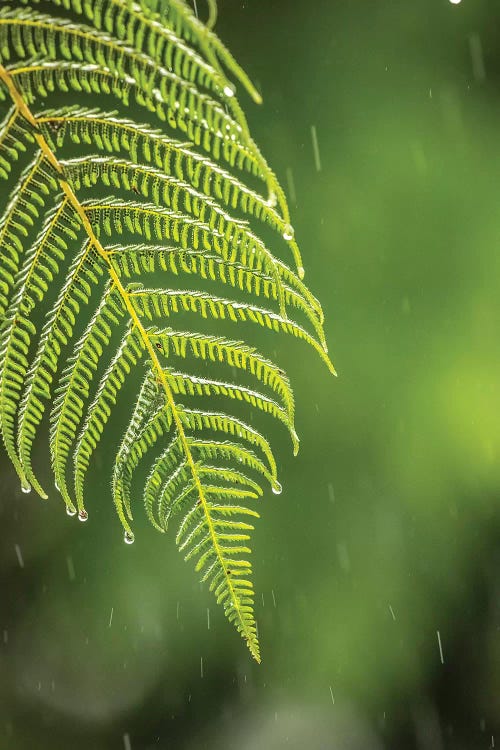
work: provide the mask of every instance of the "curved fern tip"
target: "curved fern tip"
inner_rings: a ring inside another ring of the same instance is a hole
[[[162,533],[174,524],[176,545],[210,589],[258,664],[261,660],[256,628],[250,555],[255,503],[269,484],[274,494],[281,494],[275,457],[265,433],[267,419],[276,419],[290,432],[295,456],[300,444],[294,427],[295,397],[285,371],[246,341],[255,330],[292,337],[310,346],[335,375],[324,338],[322,306],[303,282],[305,272],[283,189],[250,134],[231,79],[260,105],[262,96],[214,32],[216,0],[208,0],[208,24],[202,25],[185,0],[51,0],[61,17],[40,13],[39,0],[21,0],[22,8],[0,6],[0,176],[11,182],[10,198],[0,191],[0,433],[25,493],[33,489],[47,499],[32,466],[33,449],[48,415],[51,467],[68,515],[87,522],[86,481],[107,427],[124,403],[123,392],[135,389],[121,443],[114,459],[111,493],[127,545],[135,541],[130,525],[137,478],[148,464],[142,496],[148,520]],[[94,106],[95,100],[110,103],[103,111]],[[242,419],[236,406],[253,413]],[[262,416],[262,430],[253,425]]]
[[[251,654],[255,661],[259,664],[261,664],[261,658],[259,646],[257,642],[251,644],[247,643],[249,649]]]
[[[252,93],[252,97],[255,103],[259,105],[263,104],[263,98],[259,92],[254,88]]]

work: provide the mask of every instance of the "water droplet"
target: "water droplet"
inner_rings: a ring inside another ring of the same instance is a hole
[[[84,522],[86,522],[88,519],[88,515],[87,511],[83,510],[80,510],[78,513],[78,517],[79,521]]]
[[[267,202],[268,206],[272,207],[272,208],[276,207],[277,203],[277,196],[275,192],[270,190],[269,195]]]
[[[30,485],[26,483],[24,484],[22,484],[21,488],[22,492],[26,494],[30,493],[32,489]]]
[[[287,241],[291,241],[294,237],[294,228],[289,224],[285,224],[283,230],[283,238]]]
[[[135,537],[133,533],[128,531],[127,530],[124,534],[124,542],[129,545],[134,543]]]
[[[73,508],[69,506],[66,507],[66,512],[68,516],[73,517],[75,516],[77,511]],[[81,520],[83,520],[82,518]]]
[[[276,481],[272,486],[272,492],[276,495],[278,495],[282,493],[282,485],[278,482]]]
[[[299,266],[297,270],[298,275],[301,280],[303,279],[305,275],[305,271],[303,267],[301,266]]]
[[[229,97],[233,97],[235,93],[235,91],[233,87],[231,85],[227,84],[224,88],[224,92],[225,96]]]

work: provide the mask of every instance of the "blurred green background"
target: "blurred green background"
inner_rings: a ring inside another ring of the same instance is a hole
[[[492,1],[402,0],[219,0],[218,32],[263,91],[264,105],[259,109],[241,95],[255,138],[287,188],[310,287],[325,305],[327,338],[340,377],[333,381],[312,351],[285,337],[279,347],[295,388],[301,451],[294,460],[284,432],[275,432],[283,495],[266,494],[253,544],[257,613],[264,664],[257,666],[170,539],[161,536],[136,512],[136,544],[124,546],[109,494],[109,451],[102,451],[89,494],[89,522],[83,526],[67,517],[55,495],[46,503],[20,493],[13,471],[0,457],[0,748],[96,750],[198,749],[473,750],[500,744],[500,341],[500,6]]]

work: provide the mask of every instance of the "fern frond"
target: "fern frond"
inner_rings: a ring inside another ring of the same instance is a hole
[[[15,287],[15,280],[20,268],[25,241],[52,196],[54,198],[59,189],[57,181],[45,164],[43,154],[39,151],[33,160],[27,166],[23,172],[0,221],[0,249],[2,260],[0,267],[0,321],[4,316],[9,302],[10,296]]]
[[[128,201],[123,202],[116,199],[110,199],[106,201],[90,201],[85,204],[85,211],[98,238],[103,233],[108,236],[122,235],[126,232],[148,240],[173,241],[183,250],[191,249],[207,252],[214,251],[225,260],[233,261],[237,258],[244,265],[252,269],[264,268],[274,279],[278,294],[281,312],[285,315],[285,296],[277,263],[271,253],[261,244],[253,245],[251,241],[245,242],[241,232],[234,232],[231,227],[225,232],[197,218],[151,204]]]
[[[159,169],[125,160],[101,157],[90,161],[86,158],[75,159],[62,163],[66,175],[77,190],[83,186],[90,188],[102,181],[105,186],[134,192],[150,200],[157,206],[164,206],[173,210],[187,214],[207,224],[212,230],[216,229],[227,241],[235,246],[242,244],[247,248],[247,252],[257,253],[258,256],[270,256],[263,242],[253,234],[246,222],[231,215],[213,199],[197,190],[189,184]],[[260,208],[270,221],[274,218],[274,226],[280,226],[283,233],[287,227],[269,212],[269,207],[260,198]],[[289,245],[292,250],[296,262],[300,267],[301,259],[296,243],[289,239]],[[254,200],[254,208],[259,202],[257,196]]]
[[[70,240],[77,240],[80,227],[65,197],[54,210],[50,212],[37,240],[25,259],[24,265],[16,282],[16,290],[8,310],[6,323],[0,336],[0,402],[2,406],[0,413],[0,429],[3,435],[6,450],[18,473],[24,488],[28,489],[29,485],[15,448],[15,430],[14,417],[18,408],[28,369],[28,355],[32,336],[37,333],[32,314],[43,300],[49,286],[57,277]]]
[[[301,326],[278,313],[253,305],[219,297],[205,292],[197,292],[186,290],[142,289],[129,284],[129,296],[132,304],[139,315],[151,321],[157,318],[168,318],[180,312],[191,312],[199,315],[203,318],[211,317],[216,320],[222,320],[226,319],[236,323],[240,321],[248,321],[269,329],[275,332],[285,332],[305,341],[315,349],[334,375],[335,371],[328,357],[326,344],[322,344],[315,339]]]
[[[0,126],[0,177],[5,179],[9,177],[11,172],[13,163],[18,161],[21,154],[26,152],[30,144],[34,142],[33,136],[29,129],[29,126],[21,115],[18,108],[13,106],[7,113],[3,121]],[[4,96],[4,89],[0,85],[0,101]]]
[[[18,440],[19,457],[26,479],[40,494],[44,494],[32,469],[31,460],[32,445],[45,410],[44,401],[49,401],[51,397],[51,386],[58,369],[61,353],[71,340],[78,314],[89,302],[93,286],[97,286],[105,271],[98,258],[87,240],[77,254],[69,270],[68,277],[41,333],[37,352],[25,382],[23,398],[19,411]]]
[[[245,72],[238,64],[229,51],[215,34],[210,32],[210,26],[215,23],[214,11],[215,1],[211,0],[211,9],[210,22],[208,26],[201,24],[191,10],[181,1],[171,2],[166,9],[160,0],[146,0],[146,5],[164,19],[163,12],[166,12],[168,20],[179,36],[183,37],[196,45],[212,64],[215,69],[222,72],[221,63],[244,85],[248,92],[257,103],[261,103],[262,99]]]
[[[63,111],[44,111],[38,118],[39,125],[49,143],[55,148],[62,147],[67,139],[78,145],[87,144],[109,153],[128,154],[133,162],[143,161],[154,166],[165,174],[174,176],[179,180],[190,183],[194,188],[219,201],[222,205],[236,209],[267,223],[279,232],[290,247],[298,267],[302,265],[299,248],[294,238],[287,211],[282,215],[276,209],[272,197],[261,195],[207,156],[193,150],[193,144],[173,139],[147,125],[119,118],[116,112],[103,113],[98,110],[73,107]],[[269,190],[269,172],[261,170],[258,160],[247,150],[235,143],[229,150],[226,143],[224,154],[230,165],[262,180]]]
[[[127,543],[133,542],[132,513],[141,466],[145,469],[142,497],[147,516],[160,532],[177,522],[176,544],[204,580],[255,656],[260,661],[249,560],[252,523],[259,514],[252,506],[263,494],[263,482],[279,493],[276,462],[267,436],[238,415],[250,410],[285,424],[297,453],[294,398],[287,374],[250,344],[222,336],[217,321],[250,322],[274,333],[286,333],[310,345],[333,373],[326,346],[321,305],[304,284],[302,262],[282,188],[250,134],[231,76],[260,101],[260,95],[213,30],[217,3],[208,0],[208,25],[198,20],[184,0],[21,0],[23,7],[0,7],[0,176],[11,182],[0,225],[0,434],[25,491],[32,487],[46,498],[32,453],[48,416],[50,457],[56,486],[70,514],[86,521],[86,479],[109,422],[124,402],[124,385],[136,386],[133,408],[113,463],[112,495]],[[183,314],[182,327],[192,320],[191,331],[169,327],[174,315]],[[129,118],[133,103],[141,108],[148,123]],[[110,110],[92,108],[96,94]],[[63,16],[39,12],[53,5]],[[283,254],[292,254],[295,271],[286,264]],[[177,288],[187,275],[192,289]]]
[[[69,508],[74,512],[75,506],[68,492],[66,475],[67,465],[83,416],[85,407],[90,397],[90,387],[98,368],[99,362],[105,350],[110,344],[114,330],[118,327],[125,315],[119,294],[112,284],[109,282],[99,305],[76,347],[74,352],[60,378],[51,414],[50,447],[56,486]]]
[[[247,371],[263,384],[269,386],[280,398],[287,413],[289,422],[293,425],[294,413],[294,399],[289,380],[286,375],[281,369],[258,353],[256,349],[247,346],[244,342],[227,340],[223,337],[218,337],[188,332],[180,332],[170,329],[158,330],[153,328],[148,330],[151,341],[162,354],[168,359],[172,356],[183,358],[192,357],[204,361],[224,363],[231,367]]]
[[[131,323],[115,354],[111,363],[101,379],[95,398],[88,410],[85,422],[75,448],[74,458],[75,472],[75,489],[77,504],[80,513],[84,508],[83,485],[92,455],[99,442],[105,426],[117,401],[118,394],[127,377],[143,356],[145,349],[145,344],[137,330],[136,331]]]
[[[108,255],[118,274],[129,278],[144,273],[153,273],[160,270],[169,272],[175,275],[184,274],[200,276],[203,280],[216,281],[255,296],[263,296],[267,299],[298,309],[308,318],[321,342],[325,344],[322,322],[322,311],[318,311],[314,300],[297,276],[283,263],[275,261],[275,271],[282,279],[278,287],[274,279],[263,271],[244,264],[199,251],[180,252],[178,247],[159,246],[139,244],[131,246],[106,246]]]

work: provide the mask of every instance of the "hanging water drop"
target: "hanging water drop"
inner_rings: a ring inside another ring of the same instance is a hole
[[[21,489],[23,493],[28,494],[31,492],[31,485],[27,484],[22,484]]]
[[[135,539],[135,537],[133,533],[127,530],[124,534],[124,542],[129,545],[134,543]]]
[[[300,265],[297,269],[297,271],[298,275],[301,280],[303,279],[305,275],[305,271],[303,267],[301,266]]]
[[[278,482],[276,481],[272,486],[272,490],[273,494],[278,495],[282,493],[282,485]]]
[[[225,88],[224,86],[224,92],[225,96],[229,97],[233,97],[235,93],[235,91],[233,87],[229,84],[226,84]]]
[[[78,517],[79,521],[84,522],[86,522],[88,519],[88,512],[82,509],[78,513]]]
[[[68,516],[73,517],[75,516],[77,511],[73,508],[69,506],[66,507],[66,512]]]
[[[289,224],[285,224],[283,230],[283,237],[285,241],[291,241],[294,237],[294,228]]]

